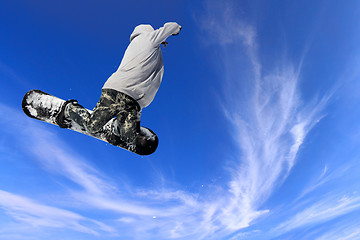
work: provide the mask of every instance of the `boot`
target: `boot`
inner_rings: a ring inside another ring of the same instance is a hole
[[[123,141],[120,138],[120,137],[112,133],[112,131],[110,131],[106,134],[106,138],[107,142],[108,142],[113,145],[116,146],[122,145]]]
[[[71,126],[71,120],[67,118],[66,119],[65,112],[66,108],[68,104],[78,105],[78,104],[77,100],[71,99],[66,101],[65,101],[60,110],[57,116],[56,117],[56,122],[59,126],[61,128],[70,128]]]

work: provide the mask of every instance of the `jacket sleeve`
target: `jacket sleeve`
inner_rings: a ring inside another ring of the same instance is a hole
[[[181,27],[178,23],[174,22],[168,22],[162,27],[158,29],[153,32],[151,38],[155,45],[159,45],[166,40],[169,36],[174,35],[179,33],[181,29]]]

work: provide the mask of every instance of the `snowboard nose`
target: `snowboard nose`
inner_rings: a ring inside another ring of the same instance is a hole
[[[147,128],[141,127],[141,130],[139,135],[137,136],[136,141],[136,153],[140,155],[149,155],[155,152],[158,146],[159,141],[157,135],[151,130]]]

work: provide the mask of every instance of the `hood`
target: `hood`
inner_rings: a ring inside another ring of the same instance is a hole
[[[130,37],[130,41],[131,41],[136,37],[143,33],[151,32],[154,31],[153,27],[150,25],[146,24],[142,24],[135,27],[135,28],[133,32]]]

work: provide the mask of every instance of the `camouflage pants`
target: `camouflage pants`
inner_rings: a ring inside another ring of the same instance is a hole
[[[112,133],[118,136],[123,141],[127,143],[133,143],[135,139],[140,131],[140,124],[141,108],[137,102],[129,96],[125,94],[112,89],[103,89],[100,99],[92,113],[89,113],[83,106],[76,104],[69,104],[65,111],[68,118],[74,121],[86,130],[91,133],[99,132],[106,123],[113,118],[116,117],[116,118],[112,125]]]

